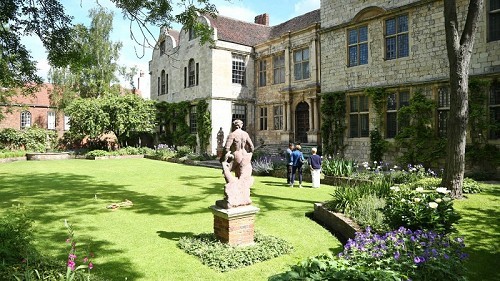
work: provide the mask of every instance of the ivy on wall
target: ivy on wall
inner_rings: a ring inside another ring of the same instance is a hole
[[[184,102],[174,103],[160,102],[156,104],[157,110],[157,123],[161,126],[165,126],[165,131],[159,134],[159,141],[166,144],[180,146],[187,145],[193,148],[196,146],[196,137],[190,131],[190,127],[186,120],[186,116],[188,116],[191,104],[187,101],[182,101]]]
[[[381,88],[372,88],[374,87],[365,89],[365,94],[369,97],[371,101],[376,113],[375,122],[375,129],[370,131],[370,160],[379,162],[383,160],[383,155],[388,151],[389,143],[385,140],[381,131],[383,127],[384,115],[384,110],[388,95],[385,89]]]
[[[489,130],[493,129],[488,112],[488,104],[489,92],[491,84],[490,80],[484,80],[472,78],[469,82],[469,132],[471,141],[466,150],[466,158],[473,171],[473,176],[477,179],[489,179],[496,173],[496,169],[500,164],[500,151],[495,145],[489,144],[488,134]]]
[[[200,149],[202,153],[206,152],[206,149],[209,144],[212,128],[211,117],[210,112],[208,109],[208,103],[204,100],[200,100],[197,105],[197,114],[196,119],[197,117],[197,130]]]
[[[321,132],[323,143],[323,155],[334,155],[339,154],[343,156],[345,148],[344,141],[344,136],[346,128],[347,128],[345,120],[346,108],[346,96],[345,92],[335,92],[331,93],[326,93],[322,94],[321,113],[322,121]]]
[[[436,106],[435,102],[427,98],[421,92],[417,91],[413,95],[408,106],[402,107],[398,112],[398,124],[408,124],[402,128],[395,137],[397,147],[400,151],[401,155],[397,160],[402,164],[421,164],[425,167],[436,167],[439,160],[444,158],[446,139],[440,138],[437,134],[434,124],[434,114],[436,110]]]

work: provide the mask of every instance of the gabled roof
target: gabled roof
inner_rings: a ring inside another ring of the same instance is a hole
[[[298,16],[278,25],[272,27],[271,33],[268,39],[276,38],[286,33],[298,31],[306,28],[316,23],[320,23],[320,9],[317,9],[302,15]]]
[[[217,28],[217,34],[218,40],[236,43],[248,46],[253,46],[261,42],[266,41],[269,36],[271,31],[271,27],[264,25],[257,24],[243,21],[219,15],[216,18],[208,17],[213,27]]]

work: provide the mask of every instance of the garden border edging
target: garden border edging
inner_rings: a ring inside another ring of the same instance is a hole
[[[356,232],[361,232],[362,230],[360,226],[355,222],[345,216],[341,213],[336,213],[329,210],[322,205],[325,203],[314,203],[314,219],[325,227],[333,233],[340,236],[339,239],[344,245],[348,239],[354,239]]]

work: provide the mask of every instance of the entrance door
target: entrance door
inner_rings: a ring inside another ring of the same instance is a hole
[[[308,142],[307,137],[307,133],[309,130],[309,106],[306,102],[302,102],[297,105],[295,112],[296,117],[296,121],[295,140],[297,142],[303,143],[307,143]]]

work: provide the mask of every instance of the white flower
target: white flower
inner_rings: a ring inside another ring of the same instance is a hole
[[[446,189],[448,188],[442,187],[438,187],[437,189],[436,187],[436,192],[445,194],[450,193],[450,190]]]
[[[415,190],[418,192],[423,192],[424,190],[424,188],[422,187],[417,187]]]
[[[399,186],[392,186],[391,185],[390,190],[396,191],[399,191],[400,190]]]
[[[379,162],[375,161],[374,160],[374,164],[377,164]]]
[[[414,201],[417,203],[421,201],[421,199],[417,197],[413,199],[415,200]]]
[[[404,199],[405,198],[401,199],[401,202],[405,203],[407,201]]]
[[[392,168],[396,169],[400,168],[396,165]]]
[[[438,198],[434,200],[436,203],[441,203],[442,201],[442,199],[440,198]]]
[[[438,207],[438,203],[434,202],[429,202],[428,204],[430,208],[435,209]]]

